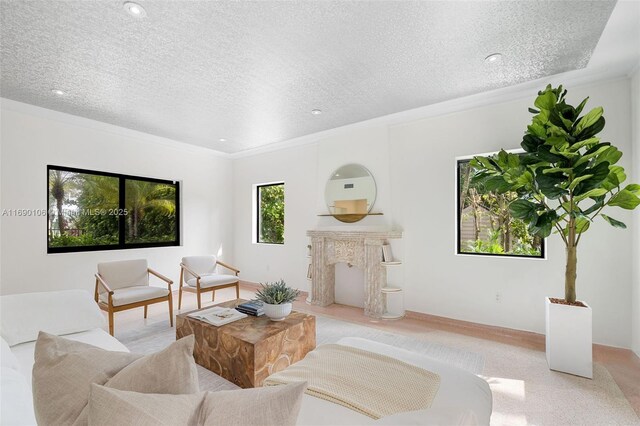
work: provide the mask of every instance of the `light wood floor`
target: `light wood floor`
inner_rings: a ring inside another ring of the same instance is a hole
[[[311,306],[304,302],[305,296],[294,304],[294,309],[373,327],[390,332],[398,333],[423,339],[428,337],[430,333],[442,331],[526,349],[544,352],[544,336],[540,334],[477,324],[421,314],[410,314],[403,319],[390,321],[373,321],[365,316],[361,308],[336,304],[326,307]],[[632,351],[600,345],[594,345],[594,361],[606,368],[636,413],[640,418],[640,359]],[[143,326],[142,308],[115,314],[115,337],[118,338],[118,332]],[[235,299],[235,289],[225,289],[217,292],[215,302],[212,302],[209,295],[203,297],[203,307],[229,300]],[[185,312],[196,309],[195,295],[187,293],[183,295],[183,309],[174,313]],[[149,307],[149,313],[160,320],[166,315],[167,304],[158,304]],[[255,286],[244,282],[241,287],[240,298],[253,299]],[[177,291],[174,296],[174,307],[177,307]]]

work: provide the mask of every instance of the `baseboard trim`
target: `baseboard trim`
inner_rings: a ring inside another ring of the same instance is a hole
[[[460,320],[413,311],[406,311],[406,317],[412,319],[418,320],[447,327],[455,328],[459,332],[467,331],[475,336],[479,335],[501,337],[523,341],[526,341],[531,343],[544,345],[545,337],[543,334],[504,327],[488,325]]]
[[[513,340],[526,341],[535,345],[544,345],[545,338],[542,334],[502,327],[486,325],[439,316],[413,311],[406,311],[405,318],[421,321],[449,328],[455,328],[455,331],[464,334],[470,334],[476,336],[480,335],[506,338]],[[244,280],[240,280],[240,286],[253,291],[257,290],[261,287],[260,283],[253,282]],[[308,297],[308,292],[301,290],[301,296]]]
[[[438,328],[461,334],[467,335],[480,338],[486,338],[506,343],[519,345],[544,351],[545,349],[545,338],[544,334],[504,327],[488,325],[445,317],[419,312],[407,310],[404,318],[420,321]],[[631,350],[627,348],[623,348],[594,343],[594,350],[601,351],[626,357],[630,355],[634,358],[640,361],[640,357]],[[240,286],[253,291],[258,289],[262,286],[255,282],[240,280]],[[305,299],[309,296],[307,291],[301,291],[301,296]]]

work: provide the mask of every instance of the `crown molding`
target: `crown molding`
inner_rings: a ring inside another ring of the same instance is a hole
[[[492,104],[508,102],[531,97],[532,92],[535,93],[548,84],[579,87],[584,85],[628,78],[630,74],[629,66],[623,66],[604,68],[586,68],[558,74],[533,80],[515,85],[475,94],[405,111],[400,112],[319,132],[230,154],[229,158],[238,159],[263,154],[275,151],[318,143],[322,140],[330,137],[363,128],[381,126],[397,126],[424,119],[480,108]]]
[[[112,134],[118,136],[136,139],[138,141],[150,144],[163,146],[184,152],[188,152],[209,155],[224,158],[230,158],[229,154],[218,151],[208,148],[186,143],[163,137],[110,124],[70,114],[48,109],[25,103],[5,98],[0,98],[0,108],[4,110],[27,114],[45,119]]]

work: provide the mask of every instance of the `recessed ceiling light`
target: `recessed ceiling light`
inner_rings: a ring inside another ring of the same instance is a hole
[[[323,113],[322,112],[320,109],[313,109],[311,112],[311,114],[315,115],[319,115]]]
[[[59,95],[60,96],[65,95],[65,92],[59,89],[51,89],[51,92],[55,94],[55,95]]]
[[[485,62],[490,63],[495,63],[500,60],[501,60],[502,56],[502,54],[500,53],[495,53],[490,55],[489,55],[485,58]]]
[[[220,137],[219,142],[224,142],[222,143],[227,142],[227,139],[223,138],[222,138],[221,139]]]
[[[144,8],[140,5],[136,3],[132,2],[124,2],[123,7],[128,14],[134,17],[138,18],[142,18],[146,17],[146,12]]]

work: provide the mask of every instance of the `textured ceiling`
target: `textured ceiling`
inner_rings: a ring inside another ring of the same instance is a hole
[[[120,1],[1,1],[1,97],[28,103],[230,153],[244,150],[396,112],[530,80],[586,66],[611,13],[616,1],[400,2],[350,2],[346,1],[284,2],[138,1],[146,8],[147,18],[138,20],[126,14]],[[503,59],[490,66],[482,60],[493,52],[502,52]],[[52,87],[67,92],[63,97],[52,94]],[[314,107],[323,110],[322,115],[309,114]]]

